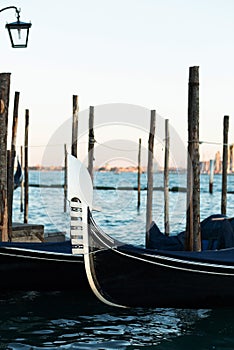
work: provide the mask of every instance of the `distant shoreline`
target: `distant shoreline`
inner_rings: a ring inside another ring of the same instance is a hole
[[[95,168],[94,170],[95,172],[104,173],[112,173],[116,174],[125,173],[137,173],[139,168],[135,167],[115,167],[107,169],[107,168],[102,167],[100,168]],[[64,171],[65,169],[64,167],[60,166],[52,166],[44,167],[37,165],[39,166],[31,166],[29,167],[29,171]],[[187,170],[183,168],[177,168],[179,169],[174,168],[170,168],[169,171],[171,173],[177,173],[182,174],[187,172]],[[143,174],[147,172],[146,167],[142,167],[141,170],[141,174]],[[209,175],[209,171],[201,171],[200,175]],[[158,170],[154,172],[159,174],[164,172],[164,169],[158,169]],[[214,175],[221,175],[222,171],[218,172],[215,172]],[[234,175],[234,172],[228,172],[227,176],[228,175]]]

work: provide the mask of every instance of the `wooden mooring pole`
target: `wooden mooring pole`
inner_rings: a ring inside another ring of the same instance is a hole
[[[14,168],[13,170],[12,167],[12,160],[11,151],[9,150],[7,150],[7,198],[8,216],[8,241],[11,241],[12,237],[12,207],[11,202],[13,198],[13,176],[12,176]]]
[[[94,134],[94,108],[95,107],[91,106],[89,108],[89,135],[88,154],[88,170],[91,177],[93,183],[93,169],[94,151],[94,145],[95,141]]]
[[[199,152],[199,67],[190,67],[189,74],[188,103],[188,150],[187,173],[187,205],[186,228],[186,237],[185,241],[186,249],[192,251],[200,251],[201,249],[200,217],[200,175]]]
[[[65,143],[64,145],[64,212],[68,211],[67,210],[67,193],[68,177],[68,173],[67,156],[67,147]]]
[[[13,113],[12,132],[11,146],[11,150],[9,154],[8,178],[8,237],[11,242],[12,236],[12,219],[13,211],[12,213],[13,203],[14,179],[14,168],[16,153],[16,141],[18,122],[18,116],[19,98],[20,94],[19,92],[15,92],[14,105]]]
[[[169,235],[170,228],[169,225],[169,149],[170,145],[169,132],[169,121],[167,118],[165,121],[165,149],[164,168],[164,225],[165,233],[168,237]]]
[[[8,241],[8,211],[7,188],[7,140],[8,118],[9,99],[10,89],[10,73],[1,73],[0,76],[0,241]]]
[[[222,187],[221,206],[221,213],[224,215],[226,215],[227,200],[227,176],[228,156],[228,140],[229,120],[229,116],[225,115],[223,121],[223,153],[222,172]]]
[[[146,248],[148,247],[149,243],[149,231],[152,220],[152,215],[153,193],[153,162],[154,142],[155,130],[156,112],[155,110],[151,110],[150,130],[148,142],[148,155],[147,176],[147,195],[146,216]]]
[[[28,140],[29,120],[29,111],[30,110],[26,109],[25,114],[25,133],[24,152],[24,223],[28,223],[28,208],[29,194],[29,190],[28,171]]]
[[[24,211],[23,208],[23,203],[24,187],[24,178],[23,181],[21,183],[21,188],[20,203],[20,212],[22,213]],[[23,170],[23,146],[21,146],[20,148],[20,152],[21,166]]]
[[[78,101],[78,97],[77,95],[73,95],[73,111],[72,128],[72,138],[71,153],[73,156],[77,158],[77,148],[78,130],[78,118],[79,108]]]
[[[141,203],[141,137],[139,140],[138,157],[138,182],[137,189],[138,193],[137,202],[137,207],[139,210]]]
[[[214,160],[210,160],[210,169],[209,184],[209,193],[212,194],[213,194],[213,190],[214,174]]]

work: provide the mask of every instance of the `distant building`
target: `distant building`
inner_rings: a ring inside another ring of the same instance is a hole
[[[220,173],[222,170],[222,165],[220,152],[218,151],[215,155],[215,162],[214,173]]]

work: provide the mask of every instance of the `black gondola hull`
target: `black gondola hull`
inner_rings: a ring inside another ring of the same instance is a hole
[[[11,247],[8,245],[7,247],[1,246],[0,249],[0,291],[7,290],[73,290],[88,288],[88,283],[84,267],[83,256],[74,255],[65,253],[46,252],[34,250]]]
[[[192,266],[188,267],[173,267],[173,263],[169,266],[163,266],[160,264],[147,262],[125,255],[119,254],[119,252],[114,250],[106,250],[96,253],[92,260],[92,266],[95,271],[93,274],[103,296],[108,300],[115,304],[132,307],[165,307],[188,308],[206,308],[224,306],[234,306],[234,276],[226,276],[207,272],[192,271]]]
[[[86,258],[86,269],[90,284],[96,295],[103,301],[116,306],[135,307],[155,307],[198,308],[229,307],[234,306],[234,248],[220,251],[199,252],[171,252],[155,251],[122,244],[112,239],[103,233],[96,227],[94,222],[91,223],[88,238],[89,253]]]

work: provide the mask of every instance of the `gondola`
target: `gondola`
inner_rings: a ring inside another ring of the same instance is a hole
[[[229,307],[234,306],[234,238],[233,229],[228,230],[225,226],[231,226],[225,217],[216,217],[217,223],[221,219],[225,223],[221,231],[229,234],[227,248],[223,246],[225,240],[218,230],[217,239],[219,246],[214,244],[213,250],[208,246],[202,252],[190,252],[180,249],[167,248],[160,249],[161,245],[156,249],[144,248],[122,243],[109,236],[96,224],[89,207],[90,200],[84,199],[77,193],[77,199],[87,220],[87,224],[84,228],[82,234],[83,250],[86,274],[91,288],[96,296],[103,302],[111,306],[126,307],[198,308]],[[210,231],[211,237],[215,231],[214,227],[208,225],[209,221],[204,221],[205,235]],[[86,191],[91,192],[86,185]],[[204,235],[204,241],[208,241]]]
[[[33,290],[44,290],[48,291],[63,290],[83,289],[88,287],[84,266],[83,255],[79,254],[73,254],[71,240],[64,242],[54,243],[40,242],[36,243],[10,242],[0,242],[0,291]]]
[[[71,219],[71,225],[76,225],[77,239],[73,240],[74,248],[83,254],[87,278],[90,286],[95,295],[103,302],[111,306],[126,307],[153,307],[196,308],[229,307],[234,306],[234,235],[230,222],[224,217],[213,217],[214,223],[209,219],[203,221],[202,227],[204,231],[202,236],[205,247],[202,252],[188,252],[184,250],[176,250],[166,249],[166,245],[161,242],[159,247],[155,249],[143,248],[123,243],[110,237],[100,228],[96,224],[91,212],[92,202],[92,183],[86,168],[73,158],[68,161],[73,165],[73,174],[79,173],[80,181],[80,186],[72,187],[75,182],[71,180],[71,190],[70,197],[74,212]],[[79,230],[77,231],[80,213],[82,213],[82,222]],[[208,238],[212,238],[212,246],[206,244],[206,240],[210,243]],[[155,234],[155,229],[152,225],[153,234]],[[157,249],[163,246],[165,249]]]
[[[38,242],[34,243],[26,242],[0,242],[0,291],[31,290],[76,290],[76,291],[89,289],[88,283],[84,267],[84,263],[83,252],[79,243],[79,236],[83,223],[83,214],[76,202],[72,203],[72,197],[79,195],[85,201],[85,196],[82,197],[82,191],[79,187],[79,183],[84,183],[82,165],[79,161],[70,156],[68,159],[68,196],[71,212],[71,216],[70,239],[64,242]],[[87,182],[89,179],[84,180],[92,188],[92,183]]]
[[[161,250],[146,249],[122,243],[110,237],[98,228],[89,211],[89,224],[86,236],[85,268],[90,285],[96,296],[105,303],[113,306],[124,307],[202,308],[225,307],[234,307],[234,248],[196,252]]]

